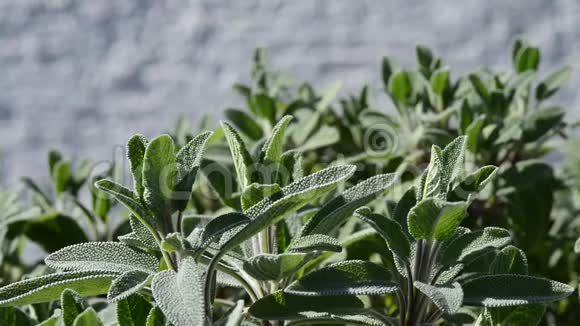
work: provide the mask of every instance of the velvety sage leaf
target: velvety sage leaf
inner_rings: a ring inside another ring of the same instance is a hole
[[[415,239],[440,240],[444,240],[448,239],[453,235],[457,228],[461,223],[466,214],[467,203],[463,202],[459,202],[451,203],[436,199],[428,199],[420,202],[409,212],[408,219],[409,232]]]
[[[522,48],[517,52],[515,60],[515,68],[516,72],[521,73],[530,70],[536,71],[540,62],[540,52],[538,48],[534,47],[527,46]]]
[[[291,116],[285,116],[279,121],[273,129],[271,136],[267,139],[262,148],[264,162],[279,162],[283,151],[283,146],[285,135],[286,129],[288,125],[293,119]]]
[[[245,112],[240,110],[234,109],[226,109],[224,112],[225,117],[241,132],[253,140],[256,141],[263,137],[263,131],[260,125],[249,115]]]
[[[479,277],[465,281],[462,285],[464,293],[464,304],[468,305],[492,307],[499,307],[514,306],[541,303],[549,303],[561,300],[573,293],[574,288],[566,284],[542,278],[521,275],[507,274],[502,275],[491,275]]]
[[[24,280],[10,284],[4,287],[0,288],[0,306],[15,305],[23,305],[53,301],[59,299],[63,290],[67,289],[71,289],[83,296],[92,296],[106,293],[112,281],[118,274],[114,273],[87,271],[81,272],[69,272],[53,274]]]
[[[170,206],[169,201],[174,190],[176,174],[177,174],[176,167],[175,146],[172,138],[168,135],[161,135],[150,141],[146,148],[143,165],[142,175],[144,189],[143,198],[148,207],[155,213],[158,220],[167,217],[170,213]]]
[[[201,165],[204,152],[207,143],[213,132],[206,132],[198,135],[188,142],[184,147],[180,149],[176,155],[175,160],[177,172],[174,189],[173,200],[174,207],[179,211],[183,211],[186,207],[191,195],[192,187],[196,179],[197,173]]]
[[[469,175],[456,186],[448,196],[448,199],[453,201],[464,200],[468,200],[470,195],[479,193],[488,184],[496,177],[497,167],[489,165],[481,168]]]
[[[546,309],[545,305],[536,304],[534,305],[527,305],[515,307],[489,308],[492,321],[495,325],[524,326],[532,326],[539,325],[545,313]]]
[[[334,313],[323,316],[319,314],[314,314],[314,317],[310,318],[299,319],[287,322],[285,325],[289,326],[302,325],[316,325],[317,323],[347,325],[352,326],[356,325],[369,326],[392,326],[397,325],[398,319],[393,318],[392,322],[385,324],[384,320],[379,319],[370,312],[366,311],[359,311],[361,312],[348,314]]]
[[[350,188],[327,203],[306,223],[301,232],[302,237],[309,234],[327,234],[336,228],[348,218],[352,216],[353,212],[358,208],[370,202],[386,192],[393,184],[395,180],[395,174],[382,174],[370,178]]]
[[[464,166],[464,162],[467,136],[460,136],[455,139],[444,148],[441,153],[442,165],[441,169],[443,173],[442,182],[443,187],[442,191],[447,191],[447,187],[450,182],[453,182],[456,177],[461,173]]]
[[[408,230],[407,217],[409,212],[417,203],[417,198],[414,187],[412,187],[406,191],[401,198],[395,207],[393,214],[393,218],[402,228],[404,232],[408,234]]]
[[[149,302],[139,295],[133,295],[123,299],[116,303],[116,310],[118,326],[139,326],[146,325],[147,319],[152,307]]]
[[[93,242],[74,245],[62,249],[52,254],[45,258],[45,262],[49,267],[57,269],[65,270],[88,271],[86,270],[106,271],[120,273],[137,270],[149,273],[153,273],[157,272],[159,263],[157,258],[143,251],[132,248],[122,243],[112,242]]]
[[[332,84],[329,88],[324,91],[321,97],[319,102],[316,105],[316,109],[319,111],[323,111],[327,110],[331,103],[336,97],[342,86],[340,82],[335,82],[337,83]]]
[[[73,324],[73,326],[103,326],[103,324],[95,310],[91,307],[90,307],[80,314],[78,315]]]
[[[444,187],[444,170],[443,162],[442,151],[437,145],[433,145],[431,149],[431,153],[430,162],[425,172],[425,180],[421,180],[421,184],[420,188],[421,192],[421,198],[425,199],[433,197],[440,197],[446,190]]]
[[[525,253],[520,249],[510,245],[504,248],[498,253],[493,261],[490,266],[489,270],[490,274],[515,274],[524,275],[528,274],[528,262]]]
[[[442,285],[429,285],[415,280],[414,286],[422,293],[426,296],[442,311],[448,314],[452,314],[458,311],[462,304],[463,295],[463,291],[460,284],[456,282],[452,284]]]
[[[290,294],[280,290],[257,301],[249,308],[249,313],[255,317],[266,320],[292,320],[308,318],[326,317],[332,313],[346,313],[350,312],[357,313],[363,309],[363,303],[355,296],[349,296],[307,297]]]
[[[112,302],[116,302],[125,299],[130,296],[136,293],[143,288],[148,285],[151,279],[151,274],[136,270],[134,271],[129,271],[122,274],[112,282],[111,286],[109,289],[107,299]]]
[[[205,267],[198,265],[192,257],[187,257],[182,260],[177,273],[172,271],[164,271],[155,275],[152,284],[152,291],[156,302],[168,320],[175,326],[205,325],[206,321],[204,303]]]
[[[53,171],[51,175],[55,189],[56,195],[63,193],[67,188],[70,183],[70,162],[66,161],[59,161],[54,165]]]
[[[401,103],[406,104],[413,91],[411,79],[407,71],[401,70],[391,75],[388,85],[388,89],[389,93],[394,100]]]
[[[289,150],[282,154],[280,161],[281,168],[278,171],[278,184],[284,185],[299,179],[304,176],[302,153],[296,150]]]
[[[224,314],[225,315],[213,324],[216,326],[240,326],[244,317],[244,312],[243,314],[244,306],[244,300],[238,300],[235,305]]]
[[[250,170],[254,164],[253,160],[244,143],[240,136],[234,128],[226,122],[222,122],[221,124],[229,146],[238,178],[241,189],[245,189],[248,185],[252,183],[250,179]]]
[[[236,246],[259,232],[265,227],[276,223],[285,217],[299,209],[311,201],[315,200],[333,190],[342,182],[347,179],[354,173],[355,167],[350,165],[330,167],[303,178],[283,188],[273,196],[264,199],[248,210],[247,213],[251,220],[249,224],[227,233],[228,236],[221,239],[220,243],[222,250],[226,251]]]
[[[397,284],[389,280],[391,274],[386,268],[368,261],[357,261],[353,260],[333,264],[314,272],[310,273],[289,285],[284,291],[287,293],[304,296],[325,296],[348,295],[383,295],[396,292],[399,288]]]
[[[558,91],[561,86],[569,79],[571,75],[573,70],[571,66],[566,66],[553,72],[543,80],[539,84],[536,89],[536,100],[540,101],[548,98]]]
[[[449,68],[445,67],[439,69],[433,73],[430,80],[431,86],[435,94],[442,96],[447,89],[448,89],[450,85]]]
[[[469,74],[469,79],[475,91],[480,97],[484,103],[489,103],[491,98],[489,91],[486,86],[477,74]]]
[[[305,236],[296,238],[297,239],[290,244],[286,251],[293,252],[301,252],[320,251],[341,252],[342,248],[340,244],[337,239],[326,235],[320,234],[314,234]]]
[[[293,274],[312,258],[313,254],[301,253],[285,253],[277,255],[271,254],[264,254],[255,256],[247,260],[243,265],[244,271],[257,280],[266,281],[278,281]]]
[[[136,198],[143,198],[143,193],[144,189],[142,180],[143,174],[143,165],[147,141],[143,135],[137,134],[130,138],[127,144],[127,156],[130,163],[130,168],[133,179],[134,189],[135,194]]]
[[[279,184],[265,184],[251,183],[243,192],[241,198],[242,204],[242,208],[245,212],[251,207],[266,197],[268,197],[281,190]]]
[[[411,256],[411,247],[407,237],[400,226],[397,222],[379,214],[372,213],[370,209],[366,207],[357,209],[354,213],[354,215],[364,221],[377,231],[377,232],[386,242],[390,250],[401,259],[408,262]]]
[[[75,320],[84,310],[88,308],[88,304],[86,302],[79,294],[74,291],[70,289],[65,289],[61,294],[61,300],[60,298],[62,313],[62,321],[65,326],[73,326]]]
[[[161,310],[158,306],[154,306],[150,311],[147,317],[145,326],[166,326],[166,319]]]
[[[104,179],[96,182],[95,185],[97,188],[111,195],[127,208],[138,218],[145,221],[150,224],[155,225],[157,224],[156,220],[151,216],[147,210],[139,201],[134,199],[133,194],[130,190],[110,180]]]
[[[130,225],[132,230],[135,235],[139,240],[146,248],[159,251],[159,247],[154,237],[150,232],[143,224],[135,215],[131,214],[130,217]]]
[[[336,143],[340,140],[340,135],[339,131],[335,128],[328,126],[322,126],[315,131],[311,136],[307,138],[305,142],[300,145],[297,149],[302,152],[312,151],[330,146]]]
[[[219,216],[211,220],[202,231],[200,235],[195,234],[194,232],[187,238],[190,242],[195,250],[200,252],[208,247],[212,242],[217,240],[225,233],[233,229],[249,224],[251,221],[246,215],[236,212],[231,212]]]
[[[488,227],[483,230],[471,232],[458,237],[451,241],[440,255],[440,261],[442,265],[447,266],[457,263],[468,263],[480,255],[494,249],[503,247],[507,245],[511,242],[511,236],[508,230],[494,227]]]
[[[525,118],[523,125],[523,140],[527,142],[533,142],[546,134],[562,122],[565,113],[563,109],[559,107],[551,107],[547,108],[543,108],[533,111],[530,115]]]

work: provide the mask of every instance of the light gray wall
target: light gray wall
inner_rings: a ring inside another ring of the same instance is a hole
[[[110,158],[113,145],[122,144],[132,133],[141,132],[149,136],[171,128],[179,112],[195,118],[202,112],[210,112],[218,117],[222,108],[242,104],[229,87],[236,81],[248,79],[251,52],[257,45],[269,49],[272,64],[323,87],[341,79],[344,92],[356,91],[365,81],[379,81],[379,65],[382,55],[390,54],[409,64],[414,58],[414,45],[419,42],[431,46],[456,70],[465,71],[484,65],[502,69],[509,64],[508,48],[514,35],[525,34],[543,49],[543,68],[547,70],[567,62],[578,66],[580,51],[580,2],[576,0],[546,1],[539,0],[431,1],[392,0],[388,1],[250,1],[72,0],[0,0],[0,116],[1,184],[13,184],[19,175],[45,176],[45,152],[50,148],[59,148],[72,157]],[[580,96],[576,93],[580,80],[578,72],[559,101],[569,106],[579,115]]]

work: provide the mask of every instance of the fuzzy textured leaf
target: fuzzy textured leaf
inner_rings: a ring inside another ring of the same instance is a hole
[[[342,248],[338,240],[332,237],[326,235],[318,234],[306,235],[308,236],[298,237],[287,249],[287,251],[294,252],[324,251],[337,252],[341,252]]]
[[[155,213],[158,219],[166,217],[170,211],[169,200],[174,189],[176,174],[177,174],[176,167],[175,146],[172,138],[168,135],[161,135],[151,141],[147,146],[145,153],[143,165],[142,176],[144,189],[143,198],[148,207]]]
[[[124,299],[136,293],[147,285],[148,285],[151,279],[151,274],[136,270],[134,271],[129,271],[122,274],[112,282],[111,286],[108,292],[107,299],[112,302],[116,302],[120,300]]]
[[[511,242],[511,236],[508,230],[492,227],[488,227],[483,230],[467,233],[456,238],[449,243],[441,254],[440,261],[445,267],[455,263],[468,263],[480,255],[490,250],[503,247],[507,245]]]
[[[142,182],[143,172],[143,164],[145,152],[147,144],[147,140],[143,135],[137,134],[130,138],[127,144],[127,156],[129,160],[131,173],[133,177],[134,189],[135,194],[137,198],[142,198],[144,189]]]
[[[313,258],[313,255],[305,253],[284,253],[279,255],[270,254],[266,254],[255,256],[244,262],[243,268],[246,272],[257,280],[266,281],[278,281],[293,274],[312,258]]]
[[[458,311],[462,304],[463,291],[459,283],[455,282],[453,284],[443,285],[429,285],[415,280],[414,286],[425,295],[442,311],[449,314],[452,314]]]
[[[466,214],[467,203],[463,202],[459,202],[451,203],[436,199],[427,199],[420,202],[409,212],[408,221],[409,231],[411,235],[417,239],[440,240],[445,240],[450,238],[461,223]]]
[[[411,254],[411,247],[407,237],[400,226],[397,222],[379,214],[372,213],[370,209],[366,207],[356,209],[354,215],[364,221],[376,230],[379,235],[385,240],[390,250],[401,259],[405,261],[409,261]]]

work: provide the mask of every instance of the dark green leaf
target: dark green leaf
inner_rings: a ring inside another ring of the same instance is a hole
[[[461,223],[466,214],[467,203],[463,202],[457,202],[453,203],[435,199],[428,199],[420,202],[409,212],[408,221],[409,231],[411,235],[417,239],[438,240],[445,240],[450,238]]]

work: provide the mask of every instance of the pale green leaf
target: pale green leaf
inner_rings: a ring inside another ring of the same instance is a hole
[[[143,251],[132,248],[122,243],[110,242],[94,242],[78,244],[64,248],[52,254],[45,258],[45,262],[49,267],[57,269],[65,270],[88,271],[92,270],[122,273],[136,270],[148,273],[153,273],[157,272],[159,263],[157,258]]]
[[[461,223],[466,214],[467,203],[463,202],[459,202],[451,203],[436,199],[428,199],[420,202],[409,212],[408,219],[409,232],[417,239],[438,240],[445,240],[450,238]]]
[[[76,318],[73,324],[73,326],[103,326],[103,324],[99,318],[95,310],[92,307],[87,309]]]
[[[558,91],[561,86],[569,79],[571,75],[573,70],[571,66],[566,66],[553,72],[543,80],[539,84],[536,89],[536,100],[540,101],[548,98]]]
[[[383,319],[378,319],[372,312],[360,310],[360,312],[348,314],[349,313],[341,313],[337,312],[330,314],[330,313],[323,316],[319,314],[314,314],[314,317],[294,320],[285,324],[286,326],[307,325],[317,325],[317,323],[334,325],[336,324],[353,326],[357,325],[366,326],[393,326],[398,325],[398,319],[392,318],[395,319],[386,325]]]
[[[246,211],[251,207],[266,197],[268,197],[281,190],[279,184],[265,184],[251,183],[243,192],[241,197],[242,207],[243,210]]]
[[[233,160],[238,180],[242,190],[246,188],[251,182],[249,175],[254,164],[253,160],[238,132],[230,125],[226,122],[221,121],[221,123]]]
[[[452,284],[442,285],[429,285],[415,280],[414,286],[422,293],[426,296],[442,311],[449,314],[452,314],[458,311],[462,304],[463,292],[460,284],[456,282]]]
[[[265,281],[278,281],[293,274],[297,271],[314,256],[312,254],[304,253],[284,253],[279,255],[271,254],[266,254],[255,256],[244,262],[243,268],[249,275],[258,280]]]
[[[148,207],[155,213],[158,221],[163,218],[168,217],[171,208],[169,203],[174,189],[176,176],[175,146],[172,138],[168,135],[162,135],[153,139],[147,146],[145,153],[142,172],[144,189],[143,198]]]
[[[341,252],[342,248],[338,240],[332,237],[326,235],[320,234],[313,234],[309,235],[296,238],[287,249],[287,251],[292,252],[299,252],[320,251]]]
[[[84,297],[107,293],[109,287],[112,281],[118,274],[114,273],[86,271],[80,272],[69,272],[53,274],[24,280],[10,284],[4,287],[0,288],[0,306],[33,304],[58,300],[62,291],[68,288],[75,291]]]
[[[449,199],[454,201],[461,200],[465,200],[469,199],[469,196],[478,193],[485,188],[485,186],[491,182],[495,178],[497,170],[497,167],[489,165],[481,168],[469,175],[456,186],[451,192],[448,196]]]
[[[130,218],[130,225],[132,230],[135,235],[139,240],[146,248],[159,251],[159,247],[154,237],[151,233],[135,215],[131,214],[129,218]]]
[[[366,207],[355,210],[354,215],[364,221],[376,230],[379,235],[385,240],[390,250],[401,259],[408,262],[411,256],[411,247],[409,242],[399,223],[379,214],[372,213],[370,209]]]
[[[443,173],[442,184],[442,191],[446,192],[449,183],[453,182],[457,176],[461,173],[464,166],[465,153],[466,145],[466,141],[467,137],[461,136],[455,139],[445,147],[441,153],[442,173]]]
[[[542,278],[520,275],[506,274],[504,275],[493,275],[483,276],[468,280],[462,284],[464,295],[464,304],[477,306],[496,307],[514,306],[541,303],[549,303],[561,300],[567,297],[574,292],[574,288],[566,284]]]
[[[437,145],[433,145],[431,149],[431,153],[430,162],[425,173],[425,180],[421,183],[422,193],[421,199],[425,199],[433,197],[440,197],[446,190],[444,181],[445,175],[444,169],[446,168],[443,164],[443,156],[442,151]]]
[[[270,162],[279,162],[283,151],[283,146],[285,135],[286,129],[288,125],[293,119],[291,116],[285,116],[279,121],[273,129],[271,136],[267,139],[262,148],[263,156],[263,161],[267,163]]]
[[[315,131],[313,135],[307,138],[305,142],[298,147],[298,151],[305,152],[327,147],[332,145],[336,143],[340,140],[340,135],[339,131],[335,128],[328,126],[322,126]],[[299,128],[297,132],[301,132]]]
[[[240,110],[234,109],[226,109],[224,112],[224,116],[241,132],[253,140],[256,141],[263,137],[263,131],[261,127],[255,120],[255,119],[245,112]]]
[[[124,299],[136,293],[143,288],[149,284],[151,280],[151,274],[136,270],[134,271],[129,271],[122,274],[117,278],[113,281],[108,292],[107,299],[112,302],[116,302],[120,300]]]
[[[143,220],[147,223],[154,225],[156,225],[156,220],[151,216],[147,210],[139,201],[134,199],[133,192],[119,184],[107,179],[96,181],[95,185],[97,188],[113,196],[122,204],[132,212],[135,216],[141,220]]]
[[[304,296],[325,296],[348,295],[383,295],[393,293],[399,290],[398,285],[390,280],[390,273],[386,268],[368,261],[357,261],[353,260],[333,264],[314,272],[310,273],[289,285],[285,290],[286,293]]]
[[[131,173],[133,177],[134,189],[135,194],[136,198],[143,198],[143,191],[144,191],[142,179],[143,175],[143,165],[145,152],[147,144],[147,140],[143,135],[137,134],[130,138],[127,144],[127,156],[129,160]]]
[[[205,227],[199,235],[194,232],[186,239],[192,244],[194,250],[200,252],[208,247],[213,242],[220,238],[225,233],[235,228],[249,224],[251,221],[246,215],[236,212],[231,212],[219,216],[211,220]]]
[[[411,79],[406,71],[402,70],[391,75],[388,85],[388,90],[392,98],[396,101],[405,104],[407,103],[411,95],[413,90],[412,86]]]

